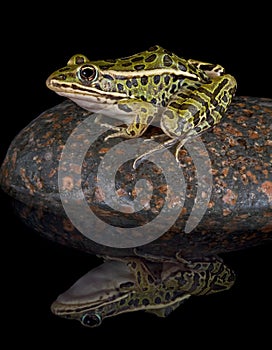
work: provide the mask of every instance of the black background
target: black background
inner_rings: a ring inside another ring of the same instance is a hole
[[[73,54],[82,53],[93,59],[119,57],[139,52],[156,43],[186,58],[193,58],[222,64],[238,81],[238,94],[271,98],[272,65],[271,44],[271,26],[270,9],[256,5],[239,12],[235,5],[228,8],[223,3],[215,8],[211,5],[200,8],[195,2],[190,5],[158,4],[148,12],[142,7],[146,4],[116,4],[114,9],[105,4],[93,8],[80,3],[65,6],[58,10],[52,5],[45,6],[37,3],[29,9],[25,5],[20,8],[16,7],[16,12],[21,13],[20,19],[13,17],[15,9],[7,8],[8,25],[2,28],[2,78],[1,159],[1,163],[11,141],[23,127],[45,110],[64,100],[45,87],[45,80],[52,71],[64,65]],[[271,343],[271,244],[225,255],[225,261],[237,271],[238,279],[234,287],[228,292],[203,298],[192,298],[167,319],[160,319],[145,313],[124,314],[112,319],[107,319],[98,329],[85,329],[79,323],[58,318],[50,313],[50,305],[57,295],[69,287],[76,279],[101,262],[98,258],[47,241],[21,223],[13,213],[6,195],[1,192],[2,252],[2,299],[3,307],[1,315],[7,329],[13,331],[8,337],[10,346],[15,343],[38,347],[46,343],[60,345],[65,349],[75,341],[78,347],[84,344],[90,348],[95,346],[129,348],[132,344],[142,348],[148,339],[154,347],[162,345],[169,347],[200,346],[219,348],[225,346],[248,345],[256,342],[260,349]]]

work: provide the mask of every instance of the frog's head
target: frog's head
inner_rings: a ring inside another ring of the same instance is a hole
[[[60,95],[72,100],[81,107],[92,112],[100,111],[105,108],[105,104],[115,104],[120,100],[128,97],[126,91],[118,88],[118,82],[113,74],[111,74],[108,69],[113,65],[108,61],[95,61],[91,62],[87,57],[81,54],[77,54],[72,56],[65,67],[59,69],[53,73],[47,78],[46,83],[47,87]]]
[[[137,264],[126,261],[107,261],[91,271],[78,280],[72,287],[58,297],[51,307],[52,312],[57,315],[62,317],[79,320],[85,326],[92,327],[99,326],[105,318],[115,316],[122,313],[142,310],[153,313],[159,316],[164,317],[170,313],[179,305],[190,296],[188,293],[174,289],[173,283],[170,289],[161,281],[161,277],[169,280],[169,275],[176,276],[179,272],[178,266],[173,265],[173,271],[167,268],[166,276],[162,277],[165,273],[161,270],[159,274],[160,276],[157,280],[150,275],[147,265]]]
[[[69,289],[58,297],[51,307],[52,312],[57,315],[62,317],[75,319],[80,321],[84,326],[93,327],[100,325],[104,318],[128,311],[131,306],[128,302],[134,294],[135,283],[133,274],[127,265],[120,261],[110,261],[103,264],[92,270],[81,278]]]

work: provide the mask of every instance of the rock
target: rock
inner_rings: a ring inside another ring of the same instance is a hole
[[[0,184],[3,190],[14,199],[17,212],[24,222],[51,240],[97,255],[126,256],[137,252],[144,255],[172,256],[180,250],[184,257],[218,254],[243,249],[272,240],[272,203],[271,136],[272,100],[252,97],[235,97],[227,115],[213,130],[192,141],[186,143],[179,153],[180,167],[169,150],[154,154],[154,158],[148,157],[133,170],[133,153],[142,154],[152,143],[138,139],[126,141],[120,138],[104,140],[105,136],[113,131],[94,124],[94,115],[86,112],[68,100],[44,112],[21,131],[11,144],[0,170]],[[143,136],[150,137],[160,130],[154,126]]]

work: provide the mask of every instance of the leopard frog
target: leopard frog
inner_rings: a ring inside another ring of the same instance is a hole
[[[234,283],[235,277],[233,272],[218,257],[206,258],[199,261],[186,261],[177,254],[176,260],[154,261],[136,257],[106,260],[103,264],[92,270],[82,277],[69,289],[58,297],[51,307],[52,312],[59,316],[80,321],[84,326],[91,327],[99,326],[105,318],[115,316],[122,313],[142,310],[160,317],[166,317],[192,295],[206,295],[229,289]]]
[[[125,58],[91,61],[83,54],[77,54],[71,57],[67,65],[51,74],[46,81],[47,87],[59,94],[70,99],[83,108],[92,112],[100,112],[104,115],[121,120],[126,126],[115,127],[116,131],[107,136],[106,139],[118,137],[131,138],[136,138],[141,136],[155,119],[159,120],[159,124],[166,138],[157,148],[148,153],[178,144],[176,150],[176,156],[177,162],[179,150],[187,140],[209,129],[219,122],[230,104],[236,90],[236,81],[234,77],[225,73],[222,66],[179,57],[173,53],[159,46],[155,46],[145,51]]]

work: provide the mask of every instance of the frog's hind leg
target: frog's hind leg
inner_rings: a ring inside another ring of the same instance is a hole
[[[190,91],[189,87],[176,93],[169,102],[161,118],[161,127],[165,134],[179,141],[176,152],[176,158],[178,161],[178,154],[180,149],[185,143],[185,142],[193,137],[197,136],[210,129],[216,124],[219,123],[225,112],[230,104],[236,89],[236,80],[230,75],[224,75],[220,76],[216,76],[208,82],[195,87],[195,88]]]

